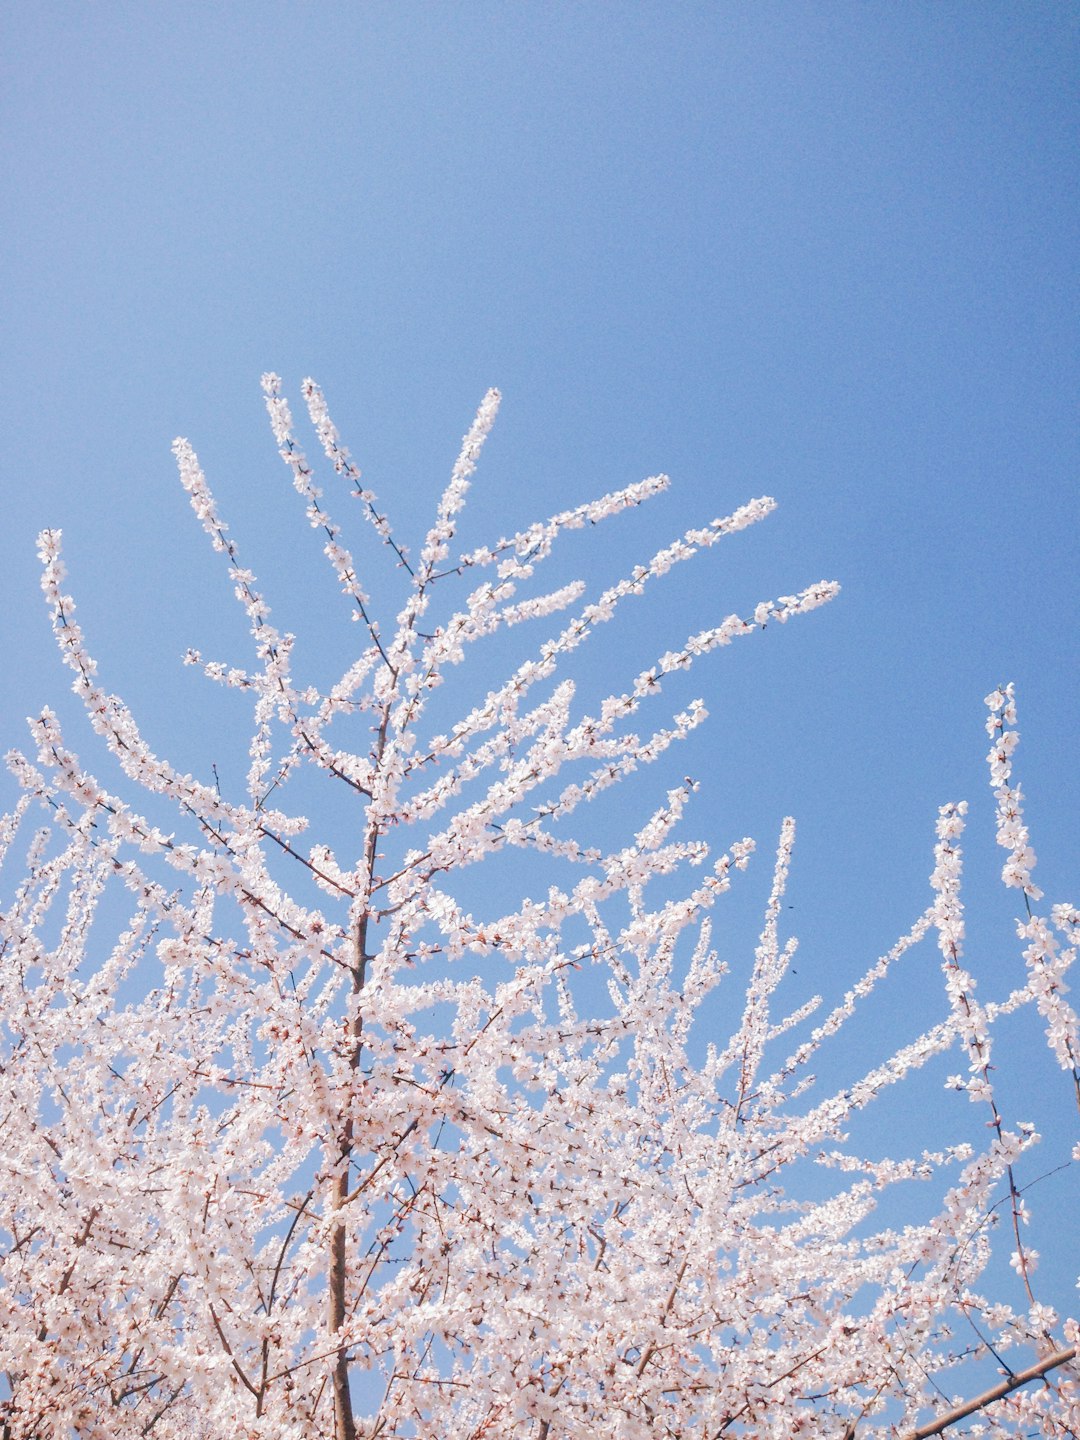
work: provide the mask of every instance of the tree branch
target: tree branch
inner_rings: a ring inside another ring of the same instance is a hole
[[[987,1407],[1016,1389],[1043,1376],[1052,1370],[1076,1358],[1080,1347],[1074,1346],[1057,1351],[1023,1371],[1015,1373],[998,1385],[971,1400],[953,1408],[935,1420],[905,1434],[901,1440],[924,1440],[938,1434],[969,1415]]]

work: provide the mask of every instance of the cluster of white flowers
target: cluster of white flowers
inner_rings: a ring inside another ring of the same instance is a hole
[[[1063,998],[1080,912],[1068,904],[1022,922],[1029,979],[1003,1001],[979,1003],[963,958],[959,804],[940,810],[930,906],[808,1031],[820,999],[787,1000],[796,942],[782,933],[795,823],[783,821],[763,927],[735,1005],[715,993],[738,967],[720,905],[751,864],[755,842],[738,838],[722,855],[680,832],[698,784],[687,776],[612,849],[578,834],[582,807],[666,754],[706,720],[702,699],[632,730],[667,678],[723,646],[823,605],[838,589],[826,581],[710,624],[588,706],[559,666],[661,576],[772,512],[766,497],[683,534],[595,596],[581,581],[534,594],[529,584],[563,533],[625,513],[667,489],[657,475],[453,557],[458,520],[500,397],[488,391],[413,564],[339,438],[318,385],[302,387],[321,450],[393,557],[404,594],[384,631],[298,442],[278,377],[264,376],[264,393],[277,446],[367,640],[321,692],[292,678],[298,642],[275,629],[255,577],[242,563],[191,446],[175,442],[180,478],[246,612],[256,659],[248,668],[186,656],[254,703],[246,793],[231,798],[152,753],[127,706],[102,687],[64,584],[59,531],[41,535],[42,583],[73,688],[128,782],[146,795],[145,814],[84,768],[49,710],[32,722],[33,756],[8,756],[22,796],[0,823],[0,863],[37,812],[20,879],[0,894],[1,1119],[6,1163],[0,1182],[0,1428],[4,1440],[218,1440],[223,1433],[249,1440],[653,1440],[654,1436],[869,1437],[928,1434],[981,1357],[1030,1350],[1045,1384],[1000,1393],[971,1433],[1067,1433],[1078,1424],[1077,1326],[1033,1293],[1036,1249],[1019,1238],[1029,1212],[1015,1169],[1040,1138],[1033,1122],[1006,1127],[996,1102],[989,1052],[1000,1016],[1039,1011],[1055,1055],[1076,1074],[1077,1019]],[[949,1082],[991,1108],[987,1137],[869,1156],[848,1135],[876,1098],[955,1048],[968,1068]],[[810,1068],[934,928],[941,952],[945,996],[926,1028],[837,1089],[817,1082]],[[1018,789],[1009,788],[1015,717],[1011,687],[991,697],[992,772],[1008,882],[1037,900]],[[459,667],[479,639],[564,616],[486,696],[471,693]],[[353,845],[290,809],[291,785],[307,766],[321,772],[354,809]],[[1010,1207],[1017,1303],[979,1295],[997,1211]],[[938,1184],[938,1200],[895,1228],[873,1218],[880,1196]],[[373,723],[368,749],[343,746],[339,722],[362,711]],[[432,694],[460,708],[434,733]],[[517,894],[510,879],[524,851],[537,862]]]
[[[1023,818],[1021,788],[1012,784],[1012,757],[1020,737],[1014,727],[1017,719],[1013,685],[994,690],[985,700],[989,712],[986,727],[992,741],[988,759],[997,805],[997,843],[1011,853],[1001,873],[1005,885],[1021,889],[1025,898],[1026,919],[1018,921],[1017,934],[1026,944],[1023,953],[1028,966],[1030,989],[1044,1018],[1048,1042],[1062,1068],[1072,1072],[1080,1098],[1080,1019],[1064,997],[1069,987],[1065,978],[1076,957],[1075,936],[1078,911],[1071,904],[1054,905],[1050,922],[1032,911],[1032,903],[1044,898],[1041,890],[1032,882],[1031,875],[1036,859]]]
[[[400,564],[411,573],[406,551],[394,541],[386,516],[378,511],[376,495],[361,484],[361,473],[352,460],[348,449],[341,444],[338,432],[331,418],[321,389],[311,378],[304,380],[302,387],[310,419],[326,455],[336,472],[352,482],[354,495],[363,502],[367,517],[381,539],[396,555]],[[264,392],[272,391],[274,396],[279,395],[280,383],[278,376],[268,375],[263,377]]]
[[[1016,710],[1013,686],[1010,684],[987,695],[985,702],[990,712],[985,725],[993,743],[987,757],[998,807],[997,844],[1011,852],[1002,872],[1004,884],[1022,889],[1028,902],[1042,898],[1042,892],[1032,883],[1031,874],[1037,857],[1030,846],[1029,832],[1023,821],[1021,789],[1009,785],[1012,771],[1012,756],[1019,741],[1017,730],[1004,728],[1016,724]]]

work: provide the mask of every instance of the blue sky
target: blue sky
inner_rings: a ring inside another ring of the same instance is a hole
[[[0,67],[4,207],[3,482],[0,734],[21,744],[24,716],[46,703],[71,713],[37,588],[34,536],[44,526],[63,526],[71,583],[107,686],[128,697],[154,745],[200,775],[233,763],[198,677],[177,662],[189,643],[243,663],[243,635],[224,581],[175,481],[170,440],[189,435],[284,628],[300,632],[315,672],[342,634],[287,480],[262,416],[259,373],[277,369],[296,403],[305,374],[320,380],[343,434],[406,541],[418,541],[484,388],[500,386],[504,409],[478,476],[470,543],[663,469],[675,486],[647,515],[615,523],[602,555],[570,547],[566,573],[601,574],[644,557],[664,538],[762,493],[778,497],[779,514],[678,579],[629,639],[647,660],[700,624],[827,577],[845,588],[829,609],[708,661],[694,681],[715,719],[674,764],[703,782],[692,826],[722,844],[750,832],[769,850],[785,812],[801,825],[791,897],[809,987],[845,986],[924,906],[938,804],[971,799],[972,965],[990,996],[1005,993],[1020,973],[1010,897],[997,894],[981,697],[1004,679],[1017,682],[1023,743],[1017,758],[1048,901],[1080,897],[1077,337],[1079,8],[1073,3],[437,4],[39,4],[7,9]]]

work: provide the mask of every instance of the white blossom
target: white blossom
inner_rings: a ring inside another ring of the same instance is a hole
[[[33,717],[30,753],[7,756],[20,799],[0,823],[0,863],[23,868],[0,892],[3,1174],[0,1178],[0,1429],[8,1440],[77,1436],[90,1440],[391,1440],[653,1440],[653,1436],[888,1437],[926,1423],[944,1394],[971,1394],[980,1360],[1077,1344],[1078,1329],[1034,1292],[1043,1190],[1017,1178],[1045,1127],[1039,1117],[1007,1125],[994,1084],[1009,1059],[999,1021],[1027,1012],[1076,1084],[1077,1020],[1065,999],[1080,913],[1066,902],[1035,913],[1034,854],[1012,768],[1018,733],[1011,685],[989,695],[990,774],[1027,977],[1003,998],[980,999],[962,897],[965,803],[939,810],[929,904],[890,949],[841,980],[831,1004],[792,985],[823,959],[786,932],[796,825],[784,819],[756,945],[726,911],[754,880],[755,841],[739,837],[719,854],[687,829],[709,776],[665,776],[647,805],[625,784],[705,724],[703,698],[663,707],[680,674],[734,641],[804,615],[838,593],[824,581],[726,616],[706,585],[693,634],[660,642],[596,699],[559,669],[672,570],[772,513],[766,496],[657,545],[611,585],[533,583],[561,535],[633,510],[669,487],[653,476],[462,553],[453,551],[461,514],[500,396],[486,393],[414,562],[362,478],[313,380],[302,389],[331,487],[344,480],[389,557],[402,594],[386,605],[362,589],[350,546],[299,443],[278,376],[262,384],[273,435],[362,637],[325,688],[297,682],[303,644],[275,627],[187,440],[174,444],[181,480],[247,620],[253,654],[245,664],[185,654],[252,714],[247,771],[237,794],[154,753],[129,707],[105,688],[65,587],[60,531],[41,534],[42,584],[62,660],[106,758],[100,777],[74,754],[52,709]],[[942,981],[918,1000],[926,1019],[854,1067],[837,1042],[888,996],[934,930]],[[935,1082],[950,1069],[927,1145],[863,1144],[878,1098],[924,1069]],[[1076,1416],[1075,1380],[1064,1370],[983,1412],[994,1433],[1067,1433]],[[523,658],[478,694],[466,665],[475,644],[520,626]],[[585,808],[618,786],[626,825],[619,843],[600,843]],[[1012,1289],[980,1294],[1000,1253],[1011,1251]],[[342,802],[306,816],[309,773]],[[830,986],[847,957],[827,956]]]

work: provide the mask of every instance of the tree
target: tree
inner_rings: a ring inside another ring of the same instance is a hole
[[[824,582],[698,632],[588,712],[560,667],[622,607],[668,570],[769,514],[765,498],[688,533],[591,601],[580,583],[517,599],[562,533],[640,506],[667,484],[646,480],[464,555],[452,552],[458,515],[500,397],[485,396],[418,557],[409,559],[339,440],[318,387],[305,381],[307,408],[327,460],[403,573],[408,595],[385,632],[297,440],[276,375],[263,382],[276,441],[365,640],[334,685],[319,692],[293,678],[293,638],[276,630],[186,440],[174,444],[181,480],[247,615],[258,663],[244,670],[187,657],[254,703],[247,795],[232,798],[153,755],[125,703],[102,687],[64,586],[59,533],[42,534],[43,584],[58,644],[93,727],[142,801],[135,807],[83,767],[48,710],[31,723],[37,756],[8,756],[22,793],[0,835],[5,855],[31,813],[45,813],[2,914],[3,1060],[2,1331],[5,1437],[134,1437],[522,1437],[927,1436],[977,1415],[975,1433],[1073,1435],[1080,1424],[1076,1325],[1037,1300],[1020,1169],[1039,1137],[1033,1123],[1008,1126],[995,1098],[990,1048],[1002,1016],[1037,1009],[1056,1059],[1080,1097],[1078,1023],[1064,996],[1080,910],[1059,904],[1044,919],[1011,759],[1017,736],[1011,687],[989,696],[992,773],[1007,883],[1024,899],[1025,982],[1003,1001],[982,1002],[963,963],[959,848],[965,805],[940,810],[930,906],[823,1018],[810,1001],[785,1014],[780,987],[794,952],[780,925],[795,826],[785,821],[746,995],[731,1009],[709,917],[755,848],[742,839],[718,858],[676,830],[696,785],[687,778],[618,850],[595,848],[575,834],[585,802],[659,758],[706,717],[698,700],[654,728],[636,730],[665,680],[712,650],[823,605],[838,587]],[[944,982],[941,1018],[850,1086],[821,1096],[808,1067],[903,957],[936,934]],[[950,1083],[984,1111],[986,1140],[876,1161],[847,1143],[847,1127],[887,1089],[954,1050],[965,1073]],[[519,622],[561,614],[554,635],[434,734],[437,694],[473,643]],[[350,854],[283,806],[311,772],[348,803]],[[936,1186],[930,1213],[912,1224],[874,1225],[875,1204],[919,1180]],[[519,852],[529,861],[524,895],[468,886],[470,868]],[[999,1215],[1016,1274],[1013,1304],[983,1294]],[[697,1031],[721,1016],[730,1031],[706,1046]]]

